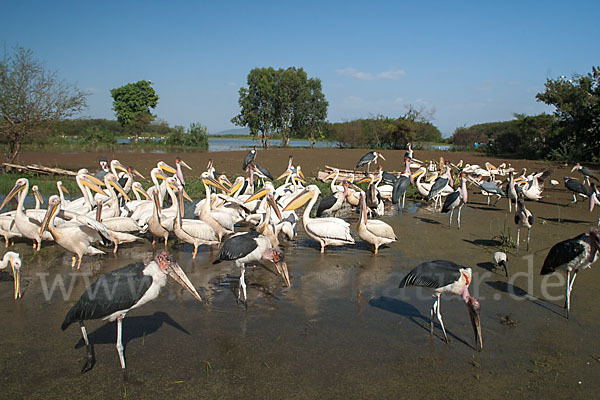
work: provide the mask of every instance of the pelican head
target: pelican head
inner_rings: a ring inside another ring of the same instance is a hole
[[[177,172],[174,168],[170,166],[163,161],[159,161],[157,164],[157,167],[163,171],[168,172],[172,174],[176,174]]]
[[[42,220],[40,232],[39,237],[42,238],[44,231],[48,230],[50,224],[52,220],[54,215],[55,215],[59,208],[61,203],[60,198],[56,195],[52,195],[48,200],[48,208],[43,220]]]
[[[121,194],[126,201],[130,201],[129,197],[122,187],[118,182],[116,177],[111,173],[107,173],[104,178],[105,184],[107,188],[111,186]]]
[[[3,209],[6,204],[16,195],[25,189],[29,187],[29,182],[27,178],[19,178],[15,183],[14,187],[11,190],[7,195],[4,200],[0,206],[0,210]]]
[[[314,197],[320,195],[321,193],[319,189],[316,185],[310,185],[300,193],[293,199],[287,204],[283,211],[289,211],[294,210],[302,206],[308,201]]]

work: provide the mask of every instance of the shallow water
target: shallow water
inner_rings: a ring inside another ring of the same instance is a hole
[[[202,247],[195,261],[191,259],[192,246],[169,243],[169,247],[206,302],[200,304],[174,282],[169,283],[157,300],[129,313],[122,324],[128,372],[134,383],[123,386],[115,346],[115,324],[96,320],[85,323],[97,358],[93,369],[82,376],[79,371],[85,352],[77,325],[62,332],[59,327],[68,309],[85,289],[85,282],[134,261],[151,259],[154,252],[148,241],[120,247],[118,255],[85,257],[80,271],[70,271],[71,256],[57,246],[47,242],[37,255],[26,242],[15,244],[23,259],[24,297],[18,301],[12,300],[12,282],[0,281],[0,366],[1,398],[155,398],[230,398],[237,395],[252,398],[498,398],[506,394],[523,398],[593,398],[600,393],[600,348],[597,304],[599,284],[597,268],[581,272],[573,289],[571,320],[564,319],[561,276],[555,274],[549,281],[555,287],[544,286],[538,272],[550,245],[588,230],[597,219],[582,203],[565,207],[570,197],[564,191],[547,189],[545,203],[526,203],[536,217],[528,252],[523,241],[519,258],[509,251],[509,279],[490,263],[504,225],[514,233],[514,225],[505,200],[489,208],[481,195],[472,196],[461,215],[462,229],[448,228],[448,215],[437,213],[420,203],[410,203],[404,212],[388,209],[383,219],[392,225],[399,239],[375,256],[359,238],[354,246],[328,248],[324,255],[299,225],[297,239],[284,245],[292,286],[287,289],[271,265],[247,271],[248,309],[236,302],[239,271],[230,263],[212,264],[218,250]],[[429,311],[433,300],[428,293],[418,288],[397,289],[401,278],[417,264],[432,259],[447,259],[474,268],[471,293],[481,301],[484,350],[476,353],[466,306],[458,299],[444,298],[440,307],[451,343],[446,345],[437,322],[433,338],[429,334]],[[50,290],[57,279],[64,282],[68,296],[63,296],[60,289]]]

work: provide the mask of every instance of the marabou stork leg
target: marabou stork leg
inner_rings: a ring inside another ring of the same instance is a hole
[[[124,356],[124,348],[122,342],[122,321],[125,316],[121,315],[117,319],[117,335],[116,346],[119,356],[123,374],[123,378],[126,383],[127,381],[127,375]]]
[[[453,207],[451,210],[449,221],[449,228],[451,228],[451,224],[453,213]]]
[[[528,228],[527,241],[527,251],[529,251],[529,247],[530,233],[530,228]]]
[[[437,304],[439,300],[437,297],[433,304],[430,311],[430,335],[433,336],[434,324],[434,313],[436,313]]]
[[[406,191],[403,195],[402,206],[403,210],[405,207],[405,199]]]
[[[487,200],[487,204],[489,207],[490,200],[490,196],[488,193]]]
[[[458,227],[460,230],[460,218],[462,206],[465,204],[461,204],[459,207],[458,214]]]
[[[570,315],[570,296],[572,291],[572,287],[575,279],[577,275],[577,271],[575,271],[571,280],[569,282],[570,274],[570,270],[568,273],[567,281],[566,298],[565,307],[567,310],[567,319],[569,319]]]
[[[445,329],[442,318],[440,308],[440,298],[441,294],[437,292],[436,297],[437,297],[435,302],[434,305],[437,319],[441,326],[445,339],[446,343],[449,343]],[[431,320],[432,331],[433,333],[433,317]],[[432,311],[433,313],[433,309],[432,307]]]
[[[245,279],[245,264],[240,265],[241,276],[240,274],[240,279],[238,293],[238,298],[242,298],[241,297],[243,293],[243,301],[246,302],[247,298],[246,286]]]
[[[577,194],[573,193],[573,201],[570,203],[576,203],[577,202],[576,195]]]
[[[88,338],[86,329],[84,324],[83,321],[79,321],[83,339],[86,345],[86,352],[87,350],[86,360],[81,370],[81,373],[84,373],[91,369],[93,365],[93,355],[90,343]]]
[[[520,230],[521,229],[517,228],[517,240],[516,255],[518,255],[519,248],[520,236]]]
[[[509,199],[509,213],[513,212],[512,211],[512,202],[510,198]]]

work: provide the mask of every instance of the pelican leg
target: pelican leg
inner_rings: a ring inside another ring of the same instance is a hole
[[[78,256],[78,259],[77,268],[79,271],[81,263],[82,259],[82,256]]]
[[[167,251],[167,247],[168,237],[165,237],[164,239],[164,243],[165,251]]]
[[[193,257],[192,257],[194,260],[197,254],[198,246],[196,245],[194,245]]]
[[[117,319],[117,333],[116,348],[118,352],[122,369],[124,382],[128,382],[124,356],[124,348],[122,342],[122,321],[125,316],[121,315]]]
[[[84,373],[91,369],[93,365],[93,355],[90,343],[88,338],[86,329],[84,324],[83,321],[79,321],[83,339],[86,345],[86,349],[87,353],[86,356],[86,360],[81,370],[81,373]]]
[[[118,245],[117,241],[114,241],[114,247],[113,254],[117,255],[116,254],[118,249]]]
[[[76,257],[74,256],[73,255],[72,260],[71,268],[74,268],[76,261]]]

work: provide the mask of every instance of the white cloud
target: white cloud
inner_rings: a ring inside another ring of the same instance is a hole
[[[351,67],[336,70],[337,73],[343,76],[347,76],[362,80],[378,80],[382,79],[389,80],[396,80],[407,74],[404,70],[400,69],[396,69],[382,72],[375,75],[369,72],[363,72]]]

